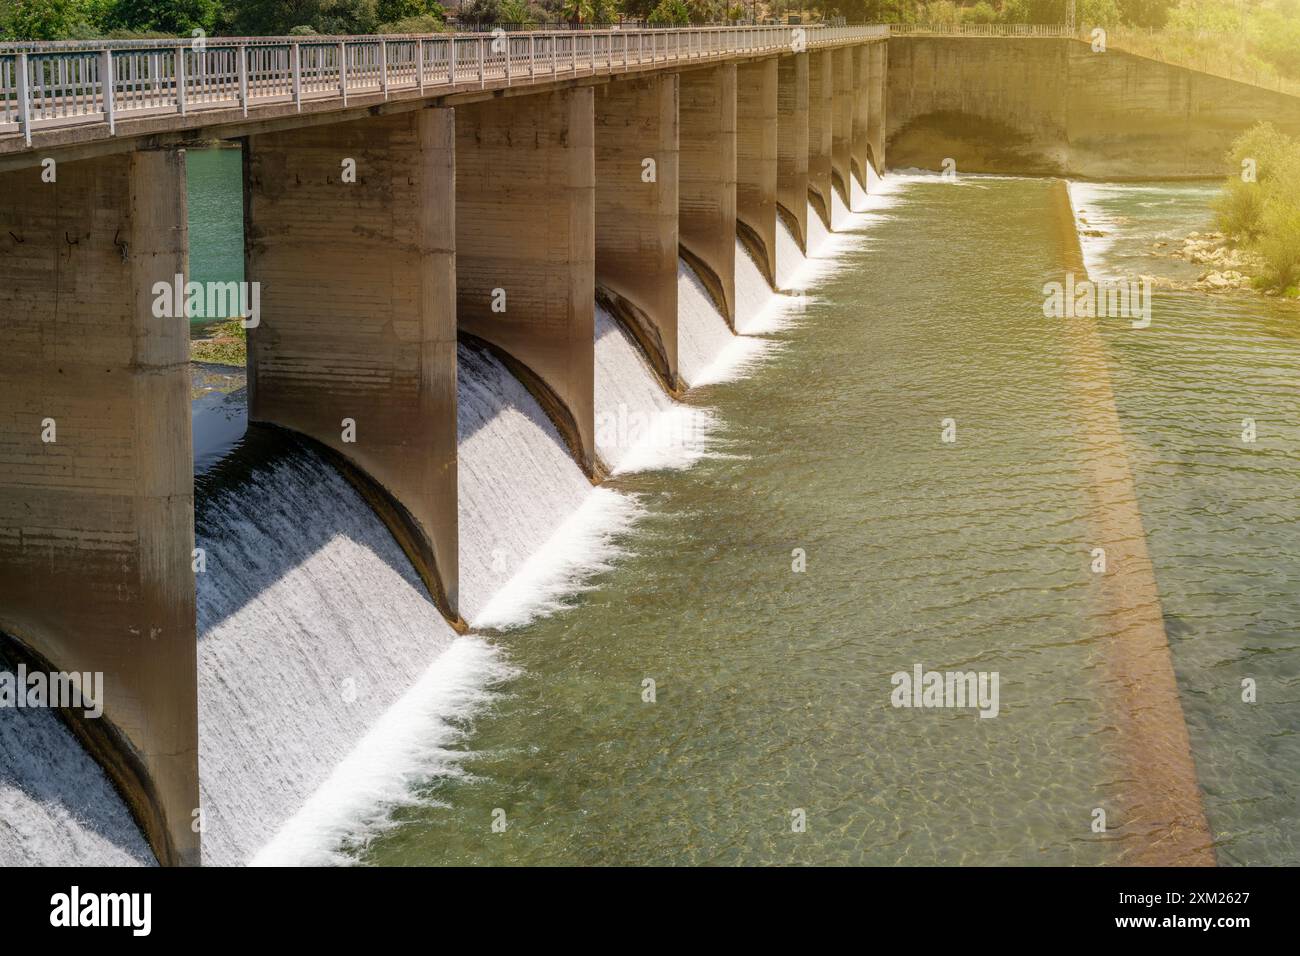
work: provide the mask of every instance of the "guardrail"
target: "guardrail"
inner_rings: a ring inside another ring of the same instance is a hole
[[[1068,24],[984,24],[962,23],[960,24],[890,24],[890,35],[923,35],[997,37],[1038,37],[1055,38],[1076,36],[1076,30]]]
[[[345,106],[350,96],[426,90],[465,84],[530,82],[540,77],[587,75],[641,65],[704,59],[801,47],[813,48],[889,35],[887,26],[775,26],[480,34],[438,34],[423,36],[285,37],[92,43],[0,44],[0,135],[19,133],[30,147],[34,130],[77,124],[104,124],[112,136],[120,119],[160,115],[184,116],[206,110],[239,109],[245,117],[256,106],[289,103],[301,110],[305,102],[336,98]]]

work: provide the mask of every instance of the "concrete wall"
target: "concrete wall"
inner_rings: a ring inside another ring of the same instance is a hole
[[[809,156],[809,55],[805,52],[778,57],[778,141],[777,190],[778,208],[803,252],[807,251],[808,166]]]
[[[778,62],[775,56],[737,67],[737,161],[737,218],[739,235],[770,285],[775,289],[778,157]]]
[[[886,149],[888,66],[889,45],[886,41],[868,44],[870,63],[868,118],[868,137],[872,161],[877,174],[884,174],[886,159]]]
[[[867,180],[865,170],[870,164],[870,119],[872,46],[860,45],[852,49],[854,79],[852,129],[850,147],[850,162],[853,175],[865,190]]]
[[[938,169],[946,156],[955,159],[958,171],[1035,173],[1109,179],[1216,177],[1225,174],[1224,156],[1237,135],[1265,118],[1291,134],[1300,134],[1300,99],[1116,51],[1094,52],[1088,43],[1070,39],[896,37],[889,40],[888,101],[888,144],[891,166]]]
[[[361,471],[345,471],[377,507],[407,551],[446,616],[456,619],[457,583],[454,124],[452,110],[440,109],[249,137],[245,153],[247,278],[261,283],[261,325],[249,332],[250,419],[290,428],[318,440]],[[344,160],[355,162],[355,182],[342,181]],[[355,422],[354,435],[344,436],[344,419]]]
[[[200,839],[191,826],[198,795],[193,499],[187,319],[182,315],[155,317],[153,285],[186,273],[186,199],[184,152],[145,151],[58,165],[56,183],[41,183],[39,168],[0,176],[0,409],[0,631],[30,668],[103,673],[103,717],[86,720],[81,710],[63,715],[122,793],[161,862],[198,864]]]
[[[595,91],[595,265],[598,294],[606,306],[633,333],[664,385],[672,392],[678,389],[677,265],[679,256],[678,215],[678,75],[657,74],[605,84]]]
[[[734,273],[735,269],[737,156],[736,145],[737,72],[734,63],[682,73],[680,79],[679,118],[680,168],[679,191],[679,231],[682,250],[704,282],[728,323],[734,327],[735,317]]]
[[[595,170],[593,90],[589,87],[528,96],[495,99],[456,109],[456,213],[457,305],[460,329],[494,346],[515,361],[511,366],[532,388],[588,475],[598,474],[594,435]],[[505,312],[493,311],[496,289],[505,290]]]
[[[808,159],[808,196],[827,229],[831,228],[831,204],[834,100],[834,60],[832,51],[809,52],[809,94],[808,117],[809,136]]]
[[[838,189],[846,207],[850,205],[851,191],[851,158],[855,92],[854,73],[854,48],[844,47],[833,51],[833,81],[834,85],[832,131],[832,179],[834,188]]]

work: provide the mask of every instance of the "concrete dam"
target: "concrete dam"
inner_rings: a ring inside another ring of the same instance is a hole
[[[1295,100],[1059,36],[992,38],[891,35],[885,26],[809,26],[384,38],[264,38],[169,47],[146,41],[1,51],[0,200],[0,328],[6,336],[0,371],[0,652],[31,670],[104,674],[102,718],[64,707],[60,716],[118,791],[158,863],[193,866],[215,855],[205,847],[210,787],[200,725],[228,714],[215,699],[230,689],[215,651],[205,657],[199,621],[234,629],[254,598],[213,592],[203,579],[223,563],[233,580],[283,541],[269,533],[224,556],[209,543],[257,507],[250,499],[196,518],[188,323],[187,148],[219,138],[241,144],[245,278],[256,287],[256,319],[248,324],[248,417],[328,462],[328,474],[287,470],[276,479],[290,490],[309,479],[366,502],[349,520],[383,522],[391,567],[405,559],[441,620],[461,634],[491,605],[487,588],[469,585],[494,558],[467,522],[467,486],[476,489],[473,506],[525,526],[500,470],[542,468],[530,448],[491,431],[493,394],[512,389],[563,442],[577,495],[619,469],[598,434],[601,367],[636,357],[665,409],[701,380],[701,360],[682,310],[711,309],[720,319],[711,348],[743,332],[749,294],[799,291],[782,280],[782,244],[805,251],[892,166],[934,169],[956,155],[963,171],[1134,178],[1217,176],[1229,142],[1262,116],[1300,132]],[[284,822],[232,800],[213,813],[259,818],[259,836],[215,861],[249,857]],[[284,535],[332,537],[305,505]],[[466,434],[492,447],[493,473],[466,449]],[[273,710],[270,696],[239,705],[251,723]],[[222,653],[252,660],[258,653],[245,634]],[[370,580],[372,602],[394,584]]]

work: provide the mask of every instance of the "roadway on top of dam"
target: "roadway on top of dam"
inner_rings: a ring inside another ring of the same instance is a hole
[[[157,40],[0,46],[0,170],[38,165],[45,157],[69,160],[144,147],[157,147],[323,123],[334,123],[433,105],[454,105],[502,95],[603,82],[612,76],[698,67],[780,53],[830,49],[888,38],[888,25],[784,26],[475,34],[384,37],[279,37],[184,41],[161,46]],[[105,99],[102,76],[111,69],[114,77]]]

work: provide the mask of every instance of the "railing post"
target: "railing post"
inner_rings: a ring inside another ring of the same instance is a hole
[[[110,135],[115,135],[115,85],[114,68],[111,49],[104,49],[101,64],[101,90],[104,103],[104,111],[108,124]],[[22,78],[25,86],[26,78],[26,60],[24,55],[20,55],[23,68]],[[23,108],[27,110],[27,96],[23,94]]]
[[[448,79],[450,85],[454,85],[456,78],[456,51],[457,45],[454,35],[448,40],[449,46],[449,56]]]
[[[342,102],[343,107],[347,105],[347,77],[346,44],[341,41],[338,44],[339,75],[339,79]]]
[[[485,79],[484,42],[481,36],[477,40],[478,73],[481,89],[485,87]]]
[[[19,101],[19,115],[26,146],[32,146],[31,109],[29,90],[27,53],[19,51],[15,65],[16,71],[17,94]],[[110,133],[112,130],[112,123],[110,115]]]
[[[239,62],[238,66],[239,86],[239,95],[243,116],[248,116],[248,85],[247,52],[246,46],[241,44],[238,48]]]
[[[291,48],[292,54],[292,81],[293,97],[296,109],[299,113],[302,109],[301,70],[301,51],[300,44],[294,43]]]
[[[424,42],[423,38],[417,38],[416,43],[416,60],[417,82],[418,88],[422,94],[425,85],[423,68],[424,62]]]
[[[552,67],[552,76],[558,76],[558,62],[559,58],[558,43],[558,39],[553,33],[548,39],[551,63]]]
[[[512,44],[511,39],[508,34],[503,37],[505,44],[505,73],[506,85],[509,86],[512,75],[511,63],[512,55]]]
[[[178,46],[174,52],[175,62],[175,68],[176,98],[179,115],[185,116],[187,111],[186,94],[185,55],[185,46]]]
[[[529,77],[531,81],[535,75],[535,65],[536,53],[535,36],[531,34],[529,36]]]
[[[382,39],[379,41],[380,79],[381,90],[385,99],[388,99],[388,81],[387,58],[387,41]]]

